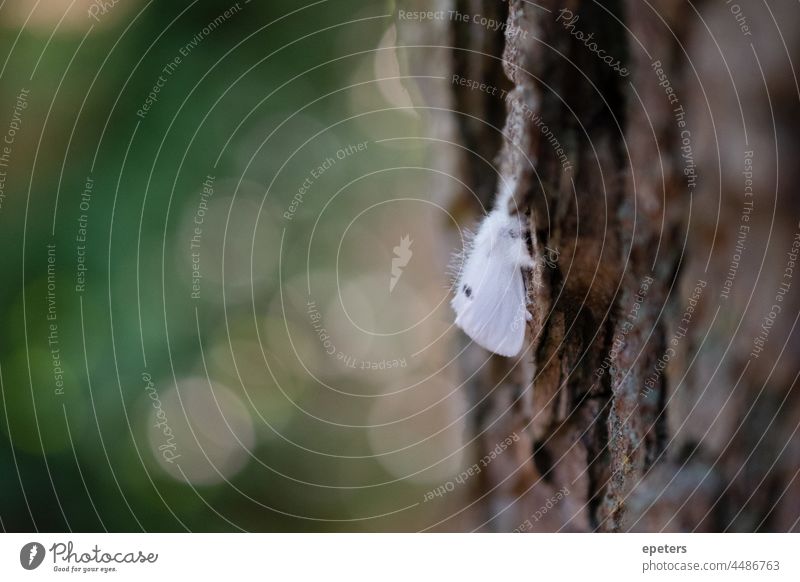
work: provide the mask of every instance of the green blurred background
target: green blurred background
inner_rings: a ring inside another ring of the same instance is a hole
[[[402,57],[394,51],[393,1],[251,2],[122,0],[113,3],[7,0],[0,11],[0,132],[11,131],[0,211],[0,374],[2,381],[0,425],[0,518],[7,531],[286,531],[414,530],[435,524],[457,498],[424,503],[424,494],[464,470],[470,446],[451,347],[445,269],[449,256],[434,234],[451,221],[430,192],[429,143],[425,141],[426,117],[413,80],[381,79],[400,75]],[[394,290],[388,286],[394,249],[407,234],[416,252]],[[302,203],[291,203],[305,182]]]

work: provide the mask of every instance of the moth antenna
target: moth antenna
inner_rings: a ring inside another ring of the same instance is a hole
[[[446,267],[446,273],[450,281],[449,289],[456,290],[458,285],[459,279],[463,271],[464,266],[470,254],[474,250],[475,242],[476,232],[470,229],[462,229],[462,238],[464,242],[463,248],[452,252],[448,263]]]

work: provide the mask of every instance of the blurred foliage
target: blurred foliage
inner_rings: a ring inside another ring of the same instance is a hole
[[[239,2],[237,11],[205,35],[202,30],[236,3],[122,0],[96,19],[86,16],[93,3],[50,0],[29,14],[25,3],[9,2],[0,12],[0,53],[4,60],[0,98],[0,131],[5,131],[22,88],[30,90],[8,166],[0,222],[0,292],[2,407],[0,418],[0,517],[5,530],[358,530],[415,528],[421,509],[378,519],[359,519],[414,505],[428,485],[401,480],[378,455],[363,427],[374,413],[372,398],[349,397],[323,386],[327,380],[340,391],[369,395],[376,385],[406,384],[413,370],[342,375],[340,363],[329,361],[305,314],[308,282],[326,317],[340,282],[362,273],[374,252],[385,266],[395,235],[379,240],[398,216],[388,210],[371,232],[346,231],[354,216],[377,203],[411,193],[413,175],[401,193],[385,186],[392,178],[371,173],[385,166],[415,166],[425,158],[424,144],[382,145],[374,140],[424,132],[420,118],[393,107],[375,80],[374,50],[392,23],[389,1]],[[173,432],[183,431],[183,457],[191,478],[183,479],[156,451],[163,440],[145,378],[151,378]],[[202,229],[202,299],[192,299],[191,237],[206,177],[213,176],[214,190]],[[326,171],[315,183],[290,222],[282,218],[306,175],[340,148],[369,141],[367,149]],[[81,215],[86,216],[86,289],[76,292]],[[161,75],[165,80],[149,112],[137,115]],[[200,35],[200,39],[167,75],[163,69]],[[63,374],[63,395],[55,385],[54,348]],[[54,272],[48,282],[48,244],[54,246]],[[211,464],[190,443],[195,438],[206,445]],[[48,319],[48,283],[53,294],[55,319]],[[88,179],[92,185],[87,205],[81,206]]]

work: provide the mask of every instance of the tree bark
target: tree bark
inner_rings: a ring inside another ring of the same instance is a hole
[[[465,148],[457,163],[462,178],[487,206],[499,180],[516,182],[515,203],[529,214],[534,271],[527,274],[532,316],[525,353],[518,359],[494,357],[490,369],[472,387],[484,455],[512,434],[520,437],[482,473],[483,510],[474,527],[494,531],[784,531],[797,529],[800,450],[796,436],[800,405],[794,385],[799,367],[791,356],[797,345],[798,287],[786,291],[761,351],[754,356],[762,326],[786,277],[787,255],[798,231],[797,168],[787,160],[799,133],[779,130],[798,126],[797,89],[789,58],[800,34],[780,20],[798,12],[788,1],[747,14],[754,35],[746,36],[727,5],[659,1],[477,2],[462,0],[438,6],[506,21],[500,32],[449,21],[453,74],[486,85],[480,91],[450,83],[456,138]],[[475,155],[497,160],[500,177],[475,162]],[[454,209],[474,208],[466,192],[451,203]],[[752,195],[746,195],[746,158],[752,160]]]

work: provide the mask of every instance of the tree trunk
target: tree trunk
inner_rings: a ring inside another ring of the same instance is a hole
[[[487,205],[499,180],[516,181],[515,202],[530,214],[532,254],[538,266],[527,278],[532,316],[525,353],[515,360],[494,356],[490,368],[472,386],[483,453],[488,455],[511,434],[519,437],[482,472],[481,513],[475,520],[475,529],[504,531],[787,531],[798,528],[800,445],[796,436],[800,406],[795,385],[799,286],[791,281],[798,234],[797,163],[789,163],[789,152],[796,152],[798,87],[789,58],[800,37],[790,24],[798,6],[785,0],[738,15],[725,3],[655,1],[483,2],[436,2],[437,8],[506,22],[500,31],[448,16],[451,53],[450,104],[454,111],[453,139],[464,147],[455,163],[465,183]],[[464,191],[450,205],[461,218],[473,197]],[[500,177],[476,158],[496,159]],[[467,358],[489,357],[473,346]]]

